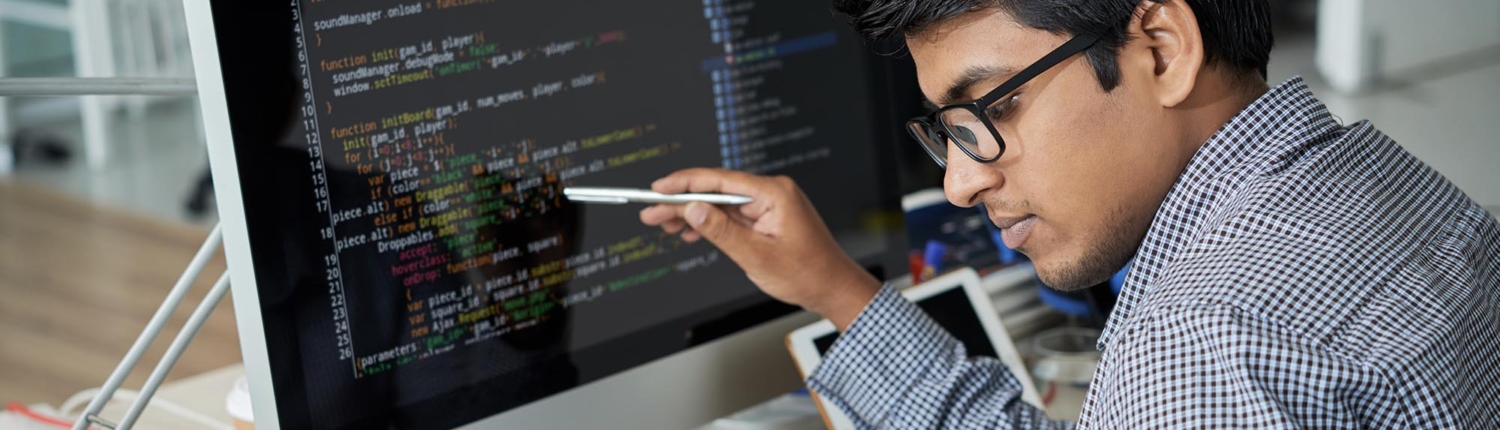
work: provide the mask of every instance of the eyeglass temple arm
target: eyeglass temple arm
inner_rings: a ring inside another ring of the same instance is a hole
[[[1026,68],[989,93],[980,98],[976,103],[981,108],[992,104],[1025,83],[1064,60],[1088,48],[1097,40],[1097,36],[1089,33],[1084,33],[1076,36],[1052,51],[1041,59]]]

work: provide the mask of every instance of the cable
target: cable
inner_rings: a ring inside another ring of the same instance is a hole
[[[61,428],[69,428],[72,423],[45,415],[32,410],[28,407],[19,403],[11,402],[7,407],[7,411],[13,412],[41,424],[53,426]]]

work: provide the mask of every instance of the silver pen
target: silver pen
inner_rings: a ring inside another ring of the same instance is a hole
[[[754,200],[749,196],[727,194],[705,193],[664,194],[647,190],[639,189],[604,187],[565,187],[562,192],[570,201],[586,203],[620,204],[633,203],[670,204],[684,204],[692,202],[703,202],[718,205],[741,205],[750,203]]]

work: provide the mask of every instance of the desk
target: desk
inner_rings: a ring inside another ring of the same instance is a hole
[[[244,374],[243,365],[235,364],[204,373],[163,384],[153,399],[175,403],[195,412],[205,415],[226,426],[233,426],[233,422],[225,407],[225,399],[235,380]],[[202,426],[169,413],[164,412],[153,406],[146,409],[137,423],[135,428],[159,430],[201,430]],[[125,415],[130,403],[125,401],[115,401],[106,405],[100,416],[111,421],[117,421]]]
[[[244,374],[243,365],[235,364],[194,376],[188,377],[169,383],[164,384],[158,392],[156,399],[170,401],[191,410],[205,415],[227,426],[232,426],[233,422],[225,407],[225,398],[237,378]],[[168,430],[196,430],[203,427],[178,417],[149,407],[143,414],[136,428]],[[106,405],[101,416],[112,421],[122,417],[129,406],[129,402],[117,401]],[[715,430],[720,428],[712,425],[706,425],[696,430]],[[812,428],[821,428],[821,421],[811,419]]]
[[[224,397],[243,370],[242,366],[234,365],[200,375],[186,378],[164,386],[157,399],[169,401],[227,424],[231,421],[224,408]],[[1060,390],[1049,409],[1050,415],[1056,419],[1076,420],[1084,400],[1084,390]],[[161,428],[165,429],[194,428],[193,424],[166,412],[152,411],[143,416],[141,428]],[[787,430],[802,430],[823,429],[822,422],[815,418],[784,422],[778,427],[753,427],[762,429]],[[1030,276],[1017,276],[1013,274],[998,273],[994,276],[985,277],[986,281],[1005,282],[1024,281],[1025,291],[1033,291],[1037,287],[1029,282]],[[123,415],[125,405],[121,404],[106,408],[104,414],[107,419]],[[715,423],[699,427],[694,430],[719,430],[742,429],[747,427],[719,425]],[[1032,344],[1029,337],[1017,337],[1018,345],[1025,352]],[[751,414],[765,419],[765,414]],[[1047,321],[1054,321],[1054,318],[1042,318]]]

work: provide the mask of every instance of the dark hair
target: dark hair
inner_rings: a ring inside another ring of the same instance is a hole
[[[1126,29],[1143,0],[833,0],[835,9],[850,17],[850,21],[865,37],[879,41],[897,36],[917,34],[928,27],[970,12],[996,8],[1006,13],[1023,25],[1058,34],[1092,33],[1100,38],[1085,54],[1106,92],[1118,85],[1120,77],[1117,60],[1118,49],[1129,40]],[[1264,80],[1273,42],[1268,0],[1184,0],[1197,17],[1205,50],[1205,64],[1223,63],[1233,74],[1242,75],[1254,69]],[[1168,0],[1144,0],[1160,3]]]

